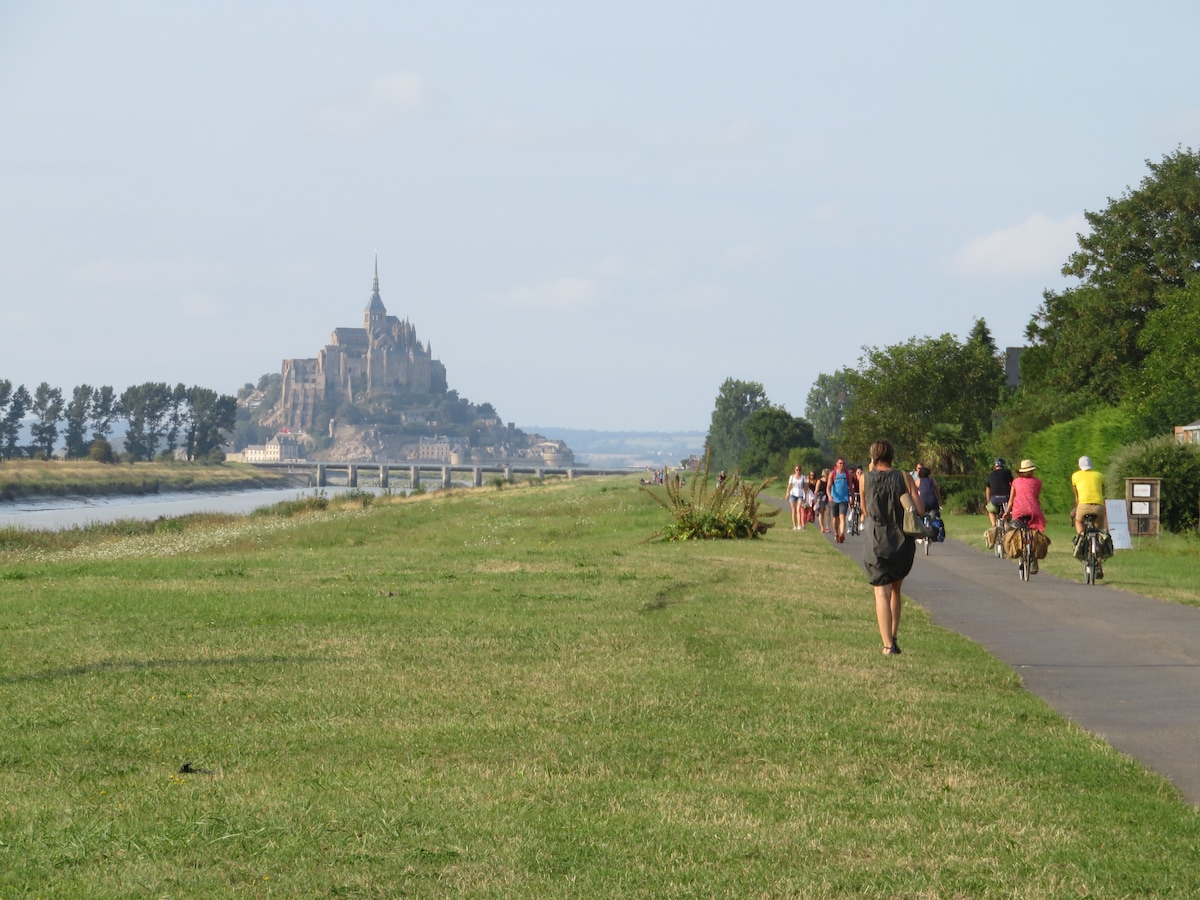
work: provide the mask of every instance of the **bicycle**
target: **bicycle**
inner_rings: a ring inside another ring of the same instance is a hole
[[[861,507],[859,501],[858,495],[853,495],[851,499],[846,518],[846,533],[851,536],[858,536],[861,531]]]
[[[1084,514],[1084,530],[1080,538],[1085,544],[1083,560],[1085,583],[1093,586],[1097,580],[1103,578],[1103,574],[1100,544],[1100,532],[1096,525],[1097,518],[1095,514]]]
[[[935,514],[931,512],[921,517],[921,521],[925,528],[926,532],[926,537],[917,537],[916,540],[924,544],[924,552],[927,557],[930,552],[930,545],[935,542],[935,538],[933,524]]]
[[[1031,575],[1037,573],[1037,567],[1033,543],[1033,532],[1029,525],[1031,517],[1021,516],[1013,521],[1013,525],[1021,534],[1021,549],[1019,557],[1018,569],[1021,580],[1028,581]]]
[[[1002,513],[997,516],[997,524],[995,528],[995,541],[993,549],[998,559],[1006,559],[1006,554],[1004,547],[1004,538],[1008,530],[1008,521],[1007,514]]]

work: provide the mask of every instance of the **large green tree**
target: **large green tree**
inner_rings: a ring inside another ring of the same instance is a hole
[[[892,442],[900,459],[911,463],[937,426],[945,423],[961,427],[961,438],[966,446],[973,446],[990,432],[992,414],[1003,380],[1002,362],[990,342],[985,324],[980,319],[966,345],[949,333],[936,338],[911,338],[907,342],[883,348],[867,348],[850,384],[852,400],[844,414],[839,451],[849,458],[863,458],[871,442],[884,437]]]
[[[21,385],[13,391],[11,381],[3,380],[0,384],[0,455],[6,458],[13,458],[23,453],[18,444],[20,437],[20,427],[25,415],[32,405],[32,398],[25,386]]]
[[[804,419],[793,416],[782,406],[767,405],[752,412],[746,419],[744,427],[749,445],[741,460],[740,468],[743,473],[752,477],[762,477],[782,471],[790,451],[803,448],[816,446],[813,427]]]
[[[52,455],[59,433],[58,425],[62,421],[64,406],[62,391],[56,387],[51,387],[48,382],[41,382],[35,390],[31,409],[37,419],[31,426],[32,447],[45,458],[49,459]]]
[[[854,373],[851,369],[840,369],[831,375],[823,373],[819,374],[806,399],[805,416],[812,425],[818,444],[827,456],[834,456],[839,441],[844,413],[851,400],[851,389]]]
[[[1131,375],[1130,395],[1127,400],[1149,433],[1165,433],[1168,426],[1187,424],[1200,419],[1200,280],[1194,280],[1187,287],[1160,292],[1160,306],[1150,314],[1138,338],[1139,347],[1145,354],[1142,367]]]
[[[732,470],[739,467],[742,459],[750,444],[745,428],[746,421],[755,411],[769,405],[763,384],[757,382],[736,380],[731,377],[725,380],[720,387],[715,403],[706,440],[706,447],[710,457],[710,466],[716,470]]]
[[[164,440],[173,403],[173,390],[165,383],[149,382],[127,388],[120,396],[118,407],[119,413],[127,420],[128,426],[125,437],[126,453],[131,461],[148,461],[153,459],[160,443]]]
[[[188,459],[194,460],[209,457],[222,446],[226,433],[232,432],[235,425],[237,409],[236,398],[230,395],[220,395],[211,389],[194,386],[185,390],[185,403],[181,418],[185,434],[185,443]]]
[[[89,419],[92,429],[91,441],[106,440],[111,433],[113,421],[117,414],[118,403],[113,387],[106,385],[98,388],[93,392],[89,414]]]
[[[65,454],[68,459],[79,459],[88,457],[89,443],[86,437],[86,430],[94,393],[94,389],[89,384],[82,384],[73,388],[71,400],[67,405],[64,416],[65,426],[64,434]]]
[[[1078,238],[1079,246],[1063,267],[1062,274],[1079,279],[1079,285],[1059,291],[1045,291],[1042,303],[1025,330],[1030,343],[1022,358],[1023,391],[1036,397],[1034,405],[1053,411],[1057,421],[1098,405],[1116,405],[1138,388],[1138,371],[1150,350],[1138,337],[1148,321],[1161,306],[1167,293],[1187,287],[1200,267],[1200,156],[1190,149],[1179,149],[1158,163],[1146,161],[1150,172],[1136,190],[1128,190],[1100,212],[1085,212],[1091,230]]]

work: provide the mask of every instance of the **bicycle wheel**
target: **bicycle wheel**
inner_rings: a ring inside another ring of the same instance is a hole
[[[1022,568],[1024,581],[1028,581],[1033,571],[1033,550],[1032,546],[1031,533],[1025,533],[1022,551]]]
[[[1086,583],[1093,586],[1096,582],[1096,576],[1099,559],[1098,538],[1094,532],[1088,533],[1088,544],[1086,556]]]
[[[1000,519],[996,527],[996,537],[994,549],[997,559],[1005,559],[1004,544],[1005,529],[1003,520]]]

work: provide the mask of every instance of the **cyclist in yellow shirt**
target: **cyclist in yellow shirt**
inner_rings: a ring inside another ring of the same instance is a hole
[[[1076,533],[1082,534],[1084,527],[1083,520],[1085,515],[1092,514],[1097,516],[1097,527],[1102,531],[1108,530],[1104,502],[1104,479],[1102,474],[1093,468],[1091,460],[1088,456],[1080,456],[1078,463],[1079,469],[1073,473],[1071,480],[1076,502],[1074,521]]]

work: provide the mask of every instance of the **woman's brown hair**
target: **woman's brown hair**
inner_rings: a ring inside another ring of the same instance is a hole
[[[890,466],[894,459],[894,449],[892,444],[883,438],[872,443],[869,449],[869,457],[872,462],[882,462]]]

